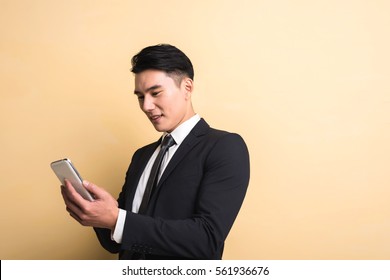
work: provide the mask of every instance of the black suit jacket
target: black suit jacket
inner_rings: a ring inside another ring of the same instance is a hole
[[[239,135],[210,128],[202,118],[184,140],[170,161],[152,195],[146,215],[135,214],[131,212],[134,195],[141,175],[147,163],[160,141],[148,145],[136,151],[126,174],[126,179],[118,200],[120,208],[127,210],[126,220],[124,230],[122,244],[118,244],[111,240],[110,230],[95,228],[99,240],[103,247],[113,253],[120,253],[120,258],[131,258],[131,256],[140,254],[147,259],[221,259],[225,240],[241,207],[249,181],[249,154],[244,141]]]

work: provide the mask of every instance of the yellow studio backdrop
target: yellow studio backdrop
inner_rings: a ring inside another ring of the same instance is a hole
[[[0,7],[0,208],[0,259],[114,259],[100,247],[92,229],[83,227],[68,216],[60,194],[59,182],[49,167],[49,162],[65,157],[71,158],[83,177],[105,188],[116,197],[120,190],[132,155],[136,149],[157,139],[159,135],[140,110],[133,94],[133,77],[129,70],[131,57],[145,46],[160,43],[170,43],[180,48],[192,59],[195,69],[195,91],[193,100],[196,111],[214,127],[240,133],[248,143],[251,159],[251,179],[246,200],[226,243],[224,259],[390,259],[390,253],[390,36],[389,1],[355,1],[351,0],[309,1],[265,0],[209,1],[104,1],[0,0]]]

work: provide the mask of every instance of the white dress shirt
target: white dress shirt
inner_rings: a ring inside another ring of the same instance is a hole
[[[158,177],[158,181],[159,180],[166,167],[176,151],[187,136],[199,121],[202,118],[197,114],[192,117],[183,123],[174,130],[170,134],[175,141],[175,145],[174,145],[167,150],[162,161]],[[150,173],[154,162],[161,148],[159,145],[149,160],[142,174],[137,187],[133,201],[132,210],[133,213],[138,213],[139,208],[142,201],[143,196]],[[124,227],[126,216],[126,210],[120,208],[116,224],[115,229],[112,233],[112,240],[118,243],[121,243],[123,234]]]

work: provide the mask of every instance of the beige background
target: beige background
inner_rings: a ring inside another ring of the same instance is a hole
[[[247,142],[251,154],[252,174],[247,198],[226,244],[225,259],[390,259],[390,253],[390,78],[390,5],[388,1],[333,0],[329,1],[246,0],[234,1],[104,1],[0,0],[0,172],[0,259],[114,259],[100,247],[91,229],[82,227],[70,218],[66,212],[59,191],[59,183],[48,166],[51,161],[65,157],[71,158],[84,177],[107,189],[116,197],[121,187],[130,159],[135,149],[160,137],[140,110],[133,94],[133,77],[129,70],[131,57],[145,46],[164,42],[176,45],[188,54],[195,67],[195,83],[194,104],[196,111],[214,127],[240,133]]]

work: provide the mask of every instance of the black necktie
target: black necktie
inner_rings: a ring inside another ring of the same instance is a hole
[[[143,197],[138,213],[142,214],[146,213],[146,211],[151,195],[152,191],[158,180],[158,175],[162,160],[166,152],[169,148],[175,144],[175,142],[173,138],[172,138],[170,134],[167,134],[164,138],[161,144],[161,148],[156,158],[152,167],[150,175],[148,179],[147,183]]]

